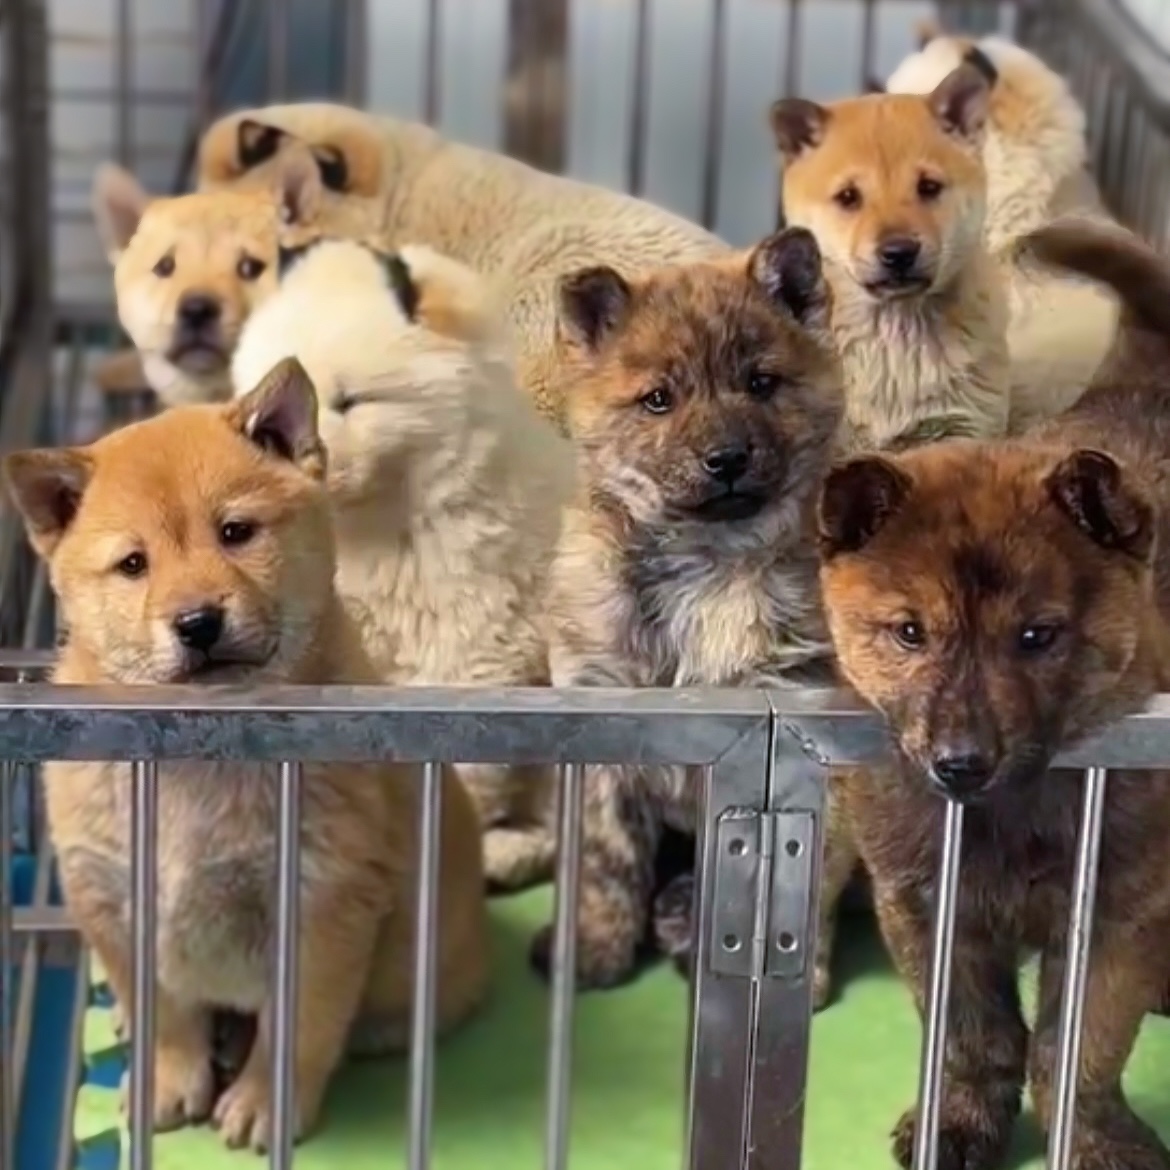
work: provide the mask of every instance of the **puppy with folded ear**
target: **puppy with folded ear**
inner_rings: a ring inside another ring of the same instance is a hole
[[[367,650],[385,680],[401,685],[547,685],[547,644],[541,624],[546,574],[574,478],[572,451],[516,384],[509,339],[489,287],[471,270],[422,246],[384,254],[353,241],[323,240],[282,255],[280,290],[250,319],[234,360],[234,376],[242,389],[280,358],[295,355],[308,369],[321,394],[321,431],[331,457],[328,484],[339,536],[339,589],[358,618]],[[538,767],[460,766],[484,818],[487,875],[494,885],[512,888],[551,875],[554,840],[548,818],[548,774]]]
[[[144,703],[158,686],[363,685],[378,679],[335,589],[335,545],[314,391],[301,367],[285,361],[231,404],[182,406],[114,432],[90,446],[18,452],[3,462],[6,486],[48,571],[69,636],[53,669],[55,684],[139,687]],[[228,1145],[264,1149],[272,1139],[271,1020],[277,797],[277,764],[218,761],[167,761],[158,766],[158,954],[153,1100],[154,1126],[161,1130],[213,1118]],[[418,775],[407,766],[306,763],[301,825],[300,986],[294,1036],[297,1136],[311,1129],[343,1052],[402,1049],[408,1041],[411,1004]],[[131,994],[129,765],[69,762],[43,768],[48,822],[66,902],[87,943],[101,959],[125,1021]],[[443,1030],[464,1019],[485,996],[488,943],[477,820],[463,788],[450,775],[444,780],[437,1004]],[[257,1035],[236,1081],[216,1100],[212,1045],[213,1012],[224,1007],[259,1018]]]
[[[113,268],[119,319],[138,352],[145,378],[164,406],[230,398],[230,359],[247,316],[275,289],[279,244],[295,245],[318,231],[324,193],[315,163],[305,149],[296,146],[284,154],[267,188],[152,198],[131,174],[114,164],[103,164],[94,176],[93,201],[94,216]]]

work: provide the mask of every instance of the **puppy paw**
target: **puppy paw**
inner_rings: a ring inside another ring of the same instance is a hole
[[[214,1071],[210,1059],[160,1049],[156,1051],[153,1099],[153,1125],[156,1132],[163,1132],[206,1121],[211,1116],[215,1093]],[[122,1109],[128,1116],[130,1107],[130,1084],[131,1074],[128,1069],[122,1079]]]
[[[1170,1153],[1154,1131],[1123,1104],[1119,1103],[1102,1116],[1095,1117],[1091,1126],[1083,1119],[1079,1119],[1074,1137],[1073,1170],[1170,1170]]]
[[[937,1170],[994,1170],[1001,1166],[1006,1156],[1012,1135],[1014,1116],[1003,1117],[1001,1110],[951,1109],[944,1103],[940,1123]],[[908,1170],[912,1163],[916,1124],[916,1111],[912,1109],[901,1118],[893,1133],[893,1152],[897,1163]]]
[[[596,940],[579,934],[577,948],[576,983],[580,990],[598,990],[614,988],[630,981],[637,972],[637,958],[636,947],[624,945],[621,939]],[[551,981],[555,928],[551,925],[543,928],[533,938],[529,956],[531,967],[543,978]]]
[[[265,1078],[248,1075],[246,1071],[221,1097],[214,1110],[213,1125],[219,1132],[227,1147],[233,1149],[250,1149],[261,1154],[268,1149],[271,1137],[271,1117],[272,1105],[270,1088]],[[301,1137],[298,1116],[294,1138]]]
[[[818,962],[814,970],[813,985],[813,1011],[820,1011],[829,1005],[833,996],[833,987],[831,971],[828,965]]]

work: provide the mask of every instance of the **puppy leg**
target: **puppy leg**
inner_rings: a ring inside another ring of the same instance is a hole
[[[829,1003],[832,993],[832,960],[834,951],[838,908],[841,895],[858,865],[858,854],[840,800],[835,798],[833,784],[831,778],[826,805],[826,821],[820,897],[820,911],[815,959],[813,998],[814,1010],[820,1010]]]
[[[655,858],[662,827],[649,779],[643,770],[608,766],[587,769],[585,779],[581,880],[578,913],[577,981],[582,988],[609,988],[626,981],[635,973],[639,945],[645,937],[652,896]],[[546,977],[551,969],[553,929],[551,925],[538,932],[531,949],[531,964]]]
[[[301,937],[294,1045],[296,1092],[293,1135],[298,1140],[313,1126],[330,1079],[340,1059],[368,979],[381,908],[369,888],[336,888],[328,891],[302,889]],[[270,1001],[260,1013],[255,1040],[242,1071],[214,1108],[214,1122],[228,1147],[266,1151],[271,1137],[273,1086],[271,1081],[273,1005]]]
[[[1073,1161],[1076,1170],[1170,1170],[1170,1152],[1151,1128],[1134,1113],[1124,1097],[1121,1079],[1144,1017],[1160,1000],[1164,983],[1162,965],[1151,961],[1149,938],[1160,932],[1141,932],[1130,928],[1122,939],[1119,932],[1105,932],[1093,941],[1084,1007],[1083,1038],[1078,1087]],[[1036,1031],[1030,1052],[1029,1069],[1033,1100],[1045,1131],[1050,1127],[1058,1023],[1065,964],[1065,940],[1055,941],[1042,955],[1040,997]]]
[[[1015,951],[993,936],[962,929],[962,920],[955,939],[937,1170],[990,1170],[1001,1165],[1009,1146],[1016,1117],[1020,1112],[1027,1053],[1027,1030],[1020,1010]],[[920,1016],[924,1014],[928,981],[931,930],[929,910],[919,890],[884,886],[875,874],[875,901],[882,932],[901,977],[911,986]],[[893,1133],[893,1153],[901,1166],[910,1167],[916,1119],[913,1107],[900,1119]]]
[[[694,911],[695,877],[693,871],[676,875],[655,897],[652,912],[652,929],[656,949],[669,958],[680,975],[689,980],[692,974],[694,950]]]

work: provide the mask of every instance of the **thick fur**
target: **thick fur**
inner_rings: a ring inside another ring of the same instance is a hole
[[[339,541],[339,589],[357,616],[367,652],[383,678],[398,685],[548,685],[547,645],[539,625],[547,571],[574,479],[572,450],[517,386],[508,339],[485,283],[467,268],[422,246],[382,255],[357,242],[323,240],[287,257],[279,292],[253,316],[243,335],[232,370],[241,389],[283,357],[295,356],[305,365],[320,394],[322,436],[330,455],[329,482]],[[550,875],[554,850],[544,769],[470,766],[461,768],[483,816],[488,879],[511,888]]]
[[[746,257],[664,269],[628,283],[611,269],[589,269],[565,281],[562,289],[567,402],[582,480],[554,562],[549,601],[552,678],[555,686],[787,685],[825,661],[825,639],[806,520],[843,411],[840,371],[828,326],[828,294],[815,241],[807,231],[791,229],[771,237]],[[649,927],[659,844],[667,827],[692,836],[696,828],[698,780],[683,769],[597,767],[586,777],[577,977],[583,987],[609,987],[630,977]],[[656,934],[682,968],[690,966],[686,879],[660,892]],[[547,971],[551,933],[547,929],[534,941],[533,962]],[[741,455],[738,478],[720,473],[736,451]]]
[[[286,151],[264,189],[152,198],[128,172],[112,164],[103,164],[94,176],[93,207],[101,238],[113,267],[119,319],[138,352],[146,382],[165,406],[231,398],[229,370],[232,353],[248,314],[276,289],[277,250],[280,242],[298,243],[301,231],[314,231],[324,192],[315,163],[302,147]]]
[[[771,110],[772,128],[783,160],[782,195],[785,221],[812,230],[825,254],[833,299],[833,330],[843,359],[847,399],[844,444],[851,449],[905,446],[950,435],[997,436],[1006,432],[1008,413],[1007,307],[1003,289],[983,245],[987,187],[980,152],[989,91],[985,77],[967,65],[947,75],[928,96],[869,95],[823,107],[799,98],[778,101]],[[884,258],[893,249],[913,261],[892,267]]]
[[[520,382],[547,416],[563,423],[556,345],[556,288],[559,277],[586,265],[607,264],[630,276],[649,267],[726,253],[726,245],[699,227],[654,205],[588,184],[542,173],[513,159],[446,140],[424,126],[321,102],[248,110],[220,119],[205,135],[200,153],[199,184],[203,190],[254,183],[271,184],[271,172],[290,137],[308,144],[321,161],[328,191],[325,202],[328,231],[340,235],[365,234],[375,222],[383,248],[425,244],[493,278],[514,330]]]
[[[925,29],[923,46],[899,65],[886,84],[891,93],[926,93],[973,52],[981,55],[994,73],[984,156],[988,174],[987,245],[1002,266],[1011,312],[1008,339],[1012,363],[1012,430],[1016,432],[1071,405],[1085,388],[1111,343],[1117,320],[1118,304],[1112,291],[1069,272],[1054,272],[1023,263],[1012,249],[1016,240],[1056,218],[1073,212],[1108,219],[1089,168],[1085,114],[1064,78],[1029,51],[1002,37],[992,36],[976,40]]]
[[[58,684],[111,684],[144,688],[170,684],[370,684],[377,676],[332,584],[336,559],[313,391],[302,369],[286,362],[238,403],[175,408],[83,447],[17,453],[4,462],[8,487],[48,568],[69,636],[53,673]],[[269,1008],[272,986],[277,765],[199,762],[161,764],[158,791],[158,960],[154,1119],[159,1130],[212,1117],[229,1145],[263,1148],[271,1136]],[[301,844],[300,981],[295,1043],[298,1136],[310,1128],[350,1033],[363,1052],[403,1047],[409,1038],[418,776],[406,766],[305,764]],[[49,824],[68,906],[105,967],[125,1020],[131,995],[129,767],[123,764],[57,763],[44,767]],[[438,1015],[444,1029],[463,1019],[483,998],[488,971],[488,939],[476,816],[459,782],[447,776],[442,839]],[[260,1016],[256,1039],[238,1079],[216,1102],[212,1074],[212,1010],[223,1007]],[[219,631],[193,628],[215,613]]]
[[[934,788],[967,803],[942,1124],[940,1170],[982,1170],[1003,1164],[1027,1079],[1041,1122],[1048,1124],[1081,791],[1081,775],[1050,769],[1053,756],[1141,706],[1170,683],[1170,275],[1167,263],[1125,233],[1099,225],[1063,222],[1026,239],[1033,260],[1110,281],[1126,305],[1120,337],[1093,384],[1071,411],[1014,442],[942,444],[897,456],[859,458],[835,470],[825,483],[820,522],[825,603],[843,674],[889,722],[897,762],[886,775],[853,774],[842,786],[845,811],[873,880],[879,919],[895,961],[922,1008],[927,988],[930,922],[943,804]],[[1170,1152],[1125,1101],[1121,1077],[1146,1012],[1160,1008],[1170,968],[1170,773],[1112,771],[1109,778],[1085,1012],[1073,1162],[1076,1170],[1167,1170]],[[1031,1035],[1020,1012],[1017,963],[1029,949],[1041,953],[1040,1004]],[[908,1167],[915,1123],[909,1111],[895,1133],[895,1154]]]

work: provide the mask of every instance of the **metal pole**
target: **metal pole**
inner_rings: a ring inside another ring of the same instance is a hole
[[[130,1115],[131,1121],[130,1170],[151,1170],[152,1160],[156,953],[157,807],[158,765],[150,761],[136,761],[132,769],[131,848],[131,929],[133,944],[132,977]]]

